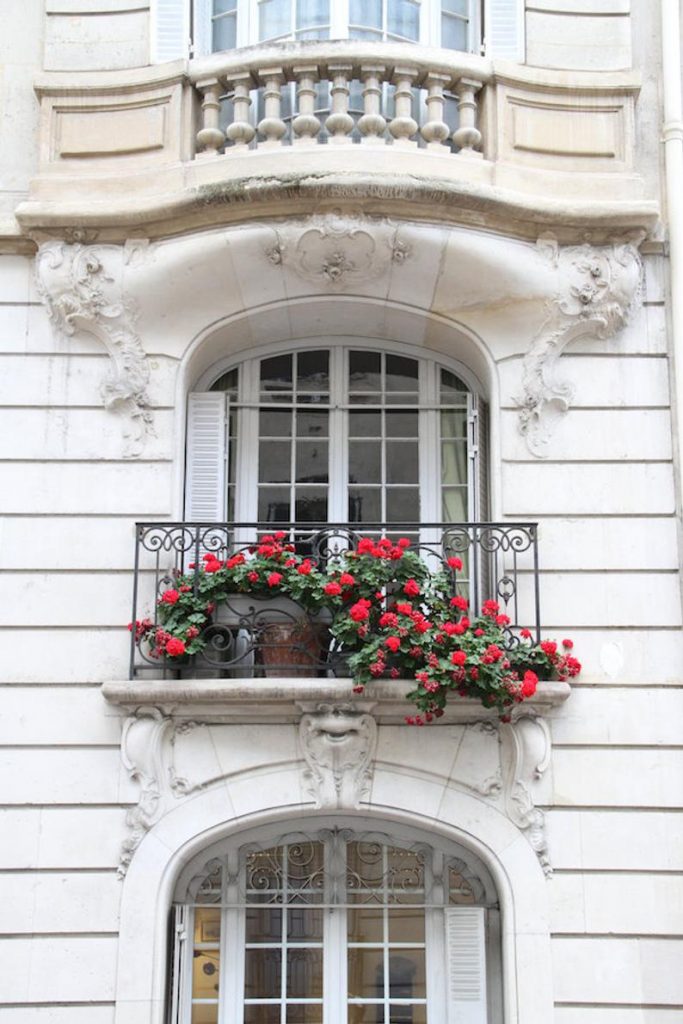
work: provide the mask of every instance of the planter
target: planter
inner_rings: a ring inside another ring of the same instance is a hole
[[[235,650],[243,652],[237,665],[231,673],[253,677],[254,670],[261,666],[266,677],[285,676],[291,677],[316,676],[324,664],[327,654],[326,627],[332,619],[328,609],[322,609],[316,616],[308,616],[299,604],[286,597],[259,598],[248,594],[235,594],[218,606],[214,614],[214,621],[217,626],[231,630],[235,638]]]
[[[323,640],[324,627],[313,623],[307,619],[301,619],[296,622],[284,624],[272,623],[263,627],[258,639],[257,656],[264,667],[265,675],[269,677],[276,676],[299,677],[306,676],[316,676],[326,653],[326,645]]]

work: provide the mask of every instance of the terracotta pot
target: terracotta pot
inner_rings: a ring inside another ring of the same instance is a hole
[[[262,628],[259,634],[257,651],[266,676],[304,677],[317,675],[323,656],[323,648],[321,642],[321,627],[315,625],[307,619],[300,619],[295,622],[287,623],[269,623]]]

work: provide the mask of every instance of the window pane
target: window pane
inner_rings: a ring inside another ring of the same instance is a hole
[[[327,519],[327,493],[325,489],[315,488],[297,488],[295,503],[295,521],[300,522],[319,522],[324,523]]]
[[[231,398],[237,399],[238,375],[238,369],[233,369],[221,375],[210,387],[210,391],[224,391],[229,393]]]
[[[351,441],[349,445],[349,482],[354,483],[381,483],[381,443],[377,441]]]
[[[299,942],[306,940],[322,940],[323,934],[323,913],[321,909],[298,906],[289,906],[287,917],[287,935],[289,940]]]
[[[418,370],[418,364],[416,360],[396,356],[388,355],[386,361],[386,392],[404,392],[417,394]]]
[[[321,351],[300,352],[297,357],[297,390],[320,393],[329,393],[329,353],[326,349]]]
[[[322,1024],[322,1005],[290,1004],[287,1008],[287,1024]]]
[[[418,447],[416,443],[410,442],[386,442],[386,482],[391,484],[402,483],[418,483]]]
[[[383,1004],[376,1005],[370,1004],[364,1005],[348,1005],[348,1024],[381,1024],[384,1020]]]
[[[425,939],[425,917],[424,910],[420,907],[400,907],[395,909],[391,908],[388,914],[389,930],[389,940],[391,944],[399,942],[410,942],[423,943]]]
[[[464,383],[454,374],[449,371],[441,369],[441,397],[443,401],[451,402],[456,401],[462,402],[468,389]]]
[[[444,411],[441,414],[441,434],[442,438],[465,438],[467,431],[467,410],[463,408]]]
[[[280,1004],[276,1005],[246,1005],[244,1008],[244,1024],[280,1024]]]
[[[371,27],[378,29],[382,29],[382,0],[350,0],[349,7],[349,19],[351,24],[359,26]]]
[[[298,29],[324,25],[329,24],[329,4],[328,0],[298,0],[297,7],[297,12],[296,25]]]
[[[258,506],[258,520],[265,522],[286,522],[290,520],[290,493],[289,488],[277,487],[260,487],[259,491]]]
[[[388,1024],[427,1024],[426,1009],[426,1005],[421,1005],[416,1005],[405,1006],[397,1005],[390,1005],[390,1015],[388,1019]]]
[[[292,998],[322,998],[323,980],[323,970],[322,949],[294,949],[287,952],[287,997]]]
[[[268,437],[277,438],[290,437],[292,428],[292,413],[287,410],[278,411],[267,409],[261,411],[259,417],[259,433],[261,438]]]
[[[353,438],[377,438],[381,437],[382,428],[381,411],[369,411],[355,412],[349,413],[349,436]]]
[[[389,994],[391,998],[404,999],[425,998],[426,994],[425,977],[425,949],[403,950],[399,953],[391,952],[389,959]]]
[[[278,907],[251,907],[246,910],[246,943],[267,942],[275,942],[280,941],[282,933],[282,910]]]
[[[192,991],[193,999],[214,999],[218,997],[220,956],[219,950],[204,951],[195,949],[192,967],[193,978]]]
[[[467,485],[467,447],[465,441],[450,441],[442,444],[442,483],[446,485]]]
[[[212,11],[213,15],[217,15],[222,14],[236,10],[236,6],[237,0],[213,0],[213,9]]]
[[[386,501],[386,521],[390,523],[403,523],[418,522],[420,518],[419,511],[419,490],[415,488],[387,488]]]
[[[292,390],[292,354],[261,360],[261,390],[266,391],[272,391],[287,392]],[[267,0],[268,4],[276,0]]]
[[[415,41],[419,40],[419,5],[411,0],[387,0],[388,6],[388,21],[387,25],[388,33],[402,36]]]
[[[328,479],[328,449],[327,442],[313,441],[298,441],[296,447],[296,483],[326,483]]]
[[[291,459],[290,444],[286,442],[278,442],[270,440],[259,443],[259,482],[270,483],[289,481],[291,477]]]
[[[217,1024],[218,1018],[218,1003],[212,1004],[194,1004],[192,1007],[191,1020],[191,1024]]]
[[[418,435],[418,412],[407,412],[387,412],[386,417],[386,433],[388,437],[407,437],[416,438]]]
[[[214,943],[218,944],[220,941],[220,909],[216,908],[197,908],[195,911],[194,921],[195,935],[194,939],[195,943]]]
[[[214,20],[213,25],[213,30],[212,47],[214,51],[228,50],[236,48],[236,12]]]
[[[263,40],[291,34],[291,23],[290,0],[262,0],[259,11],[259,39]]]
[[[379,353],[359,351],[352,351],[350,355],[349,372],[349,392],[381,392],[381,357]]]
[[[441,47],[446,48],[463,51],[467,50],[467,22],[459,18],[442,13],[441,22]]]
[[[330,415],[326,412],[311,412],[298,410],[296,420],[296,431],[298,437],[323,438],[328,436],[329,429],[328,424]]]
[[[245,949],[245,998],[279,998],[281,994],[281,949]]]
[[[380,522],[382,517],[381,512],[381,493],[379,488],[367,488],[351,487],[349,491],[349,522],[366,523]]]
[[[347,911],[348,937],[350,943],[380,943],[384,941],[384,933],[383,929],[384,913],[383,909],[378,907],[364,907]]]
[[[384,970],[383,965],[384,955],[382,949],[350,948],[348,952],[348,994],[350,998],[382,998],[384,994]]]
[[[465,487],[444,489],[442,497],[443,519],[445,523],[467,522],[467,495]]]
[[[441,7],[442,11],[459,14],[467,16],[468,12],[468,8],[470,0],[441,0]]]

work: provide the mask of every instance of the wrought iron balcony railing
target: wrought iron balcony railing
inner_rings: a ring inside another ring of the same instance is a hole
[[[209,612],[198,628],[205,646],[201,652],[180,658],[167,657],[152,639],[163,626],[159,618],[160,597],[184,578],[183,586],[199,596],[207,576],[204,568],[207,558],[223,562],[242,554],[248,563],[265,534],[281,531],[294,552],[325,571],[347,552],[355,550],[362,537],[399,539],[406,536],[431,571],[439,573],[453,556],[459,559],[463,568],[448,572],[450,590],[468,599],[470,615],[480,613],[484,601],[494,599],[510,621],[505,631],[508,648],[515,648],[521,628],[528,628],[539,641],[540,629],[537,524],[529,523],[402,524],[399,528],[374,524],[236,523],[137,523],[132,621],[146,621],[145,629],[131,629],[130,678],[150,674],[161,677],[246,678],[270,676],[348,676],[344,651],[329,640],[332,611],[323,607],[317,615],[307,616],[302,606],[287,597],[231,592]]]

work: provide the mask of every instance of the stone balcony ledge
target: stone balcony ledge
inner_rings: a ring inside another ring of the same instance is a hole
[[[352,679],[281,678],[252,679],[132,680],[104,682],[102,686],[103,698],[131,714],[153,708],[176,720],[219,724],[296,723],[303,713],[314,711],[321,705],[342,706],[360,712],[369,712],[381,724],[400,724],[412,710],[412,704],[405,699],[415,683],[401,680],[373,683],[362,696],[354,693]],[[539,682],[536,694],[516,707],[511,714],[513,718],[531,713],[542,716],[564,703],[571,693],[567,682]],[[497,721],[497,712],[485,709],[476,699],[454,697],[449,703],[443,717],[435,721],[435,725],[450,725],[481,721]]]
[[[584,231],[650,230],[658,216],[658,204],[648,195],[634,158],[634,110],[641,79],[632,72],[591,73],[541,70],[466,54],[399,43],[315,42],[271,44],[148,68],[72,75],[42,74],[34,84],[41,103],[40,164],[28,197],[16,210],[24,233],[85,228],[101,231],[101,240],[123,240],[133,227],[153,237],[248,219],[309,213],[327,202],[349,201],[384,214],[433,220],[435,206],[440,220],[488,227],[531,238],[548,229],[581,236]],[[329,109],[320,111],[316,93],[320,83],[330,83]]]

